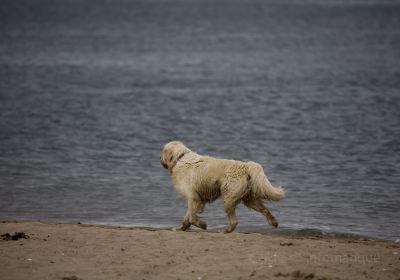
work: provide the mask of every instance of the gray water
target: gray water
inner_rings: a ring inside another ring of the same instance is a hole
[[[185,212],[185,201],[175,193],[167,171],[160,166],[159,158],[163,145],[170,140],[179,139],[196,152],[212,156],[260,162],[273,184],[286,186],[287,199],[269,206],[282,228],[290,230],[314,229],[329,232],[351,233],[393,240],[399,238],[400,158],[400,4],[388,1],[253,1],[231,0],[182,1],[72,0],[61,1],[1,0],[0,11],[0,219],[39,219],[74,222],[153,227],[178,226]],[[239,231],[270,230],[262,215],[240,206],[238,210]],[[220,200],[206,207],[204,215],[210,229],[221,229],[227,222]]]

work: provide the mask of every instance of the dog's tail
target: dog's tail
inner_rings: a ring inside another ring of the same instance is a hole
[[[254,162],[247,162],[248,169],[248,173],[250,177],[250,185],[252,194],[257,197],[262,197],[260,198],[276,201],[282,200],[285,196],[285,192],[282,187],[275,187],[270,183],[263,170],[262,166]]]

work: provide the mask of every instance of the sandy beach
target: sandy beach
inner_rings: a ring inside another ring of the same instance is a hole
[[[338,279],[400,279],[400,244],[386,241],[338,239],[327,238],[270,236],[257,233],[238,233],[226,234],[211,232],[182,232],[171,229],[154,229],[124,228],[104,226],[42,222],[18,222],[2,221],[0,225],[0,233],[2,237],[0,244],[0,279],[62,279],[66,280],[81,279],[197,279]],[[16,232],[23,232],[19,239],[13,237]]]

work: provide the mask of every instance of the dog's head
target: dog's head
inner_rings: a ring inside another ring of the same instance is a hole
[[[191,151],[181,142],[179,141],[173,141],[168,143],[164,146],[160,159],[160,162],[163,167],[167,169],[172,173],[172,169],[180,158],[183,155]]]

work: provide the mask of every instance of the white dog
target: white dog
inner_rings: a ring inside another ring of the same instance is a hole
[[[187,212],[184,218],[181,229],[186,231],[192,224],[203,229],[207,229],[207,224],[196,215],[203,210],[206,203],[211,202],[222,196],[224,203],[224,207],[229,220],[229,227],[224,231],[227,233],[232,232],[236,227],[238,223],[235,213],[235,209],[238,203],[242,201],[246,206],[259,212],[265,216],[269,223],[275,227],[278,227],[278,222],[271,213],[263,204],[263,200],[270,200],[279,201],[285,197],[285,191],[280,187],[273,187],[264,173],[263,169],[259,164],[252,162],[244,162],[232,160],[219,159],[207,156],[202,156],[188,149],[182,142],[176,141],[172,141],[164,146],[160,160],[161,164],[170,171],[176,191],[187,199],[188,207]]]

